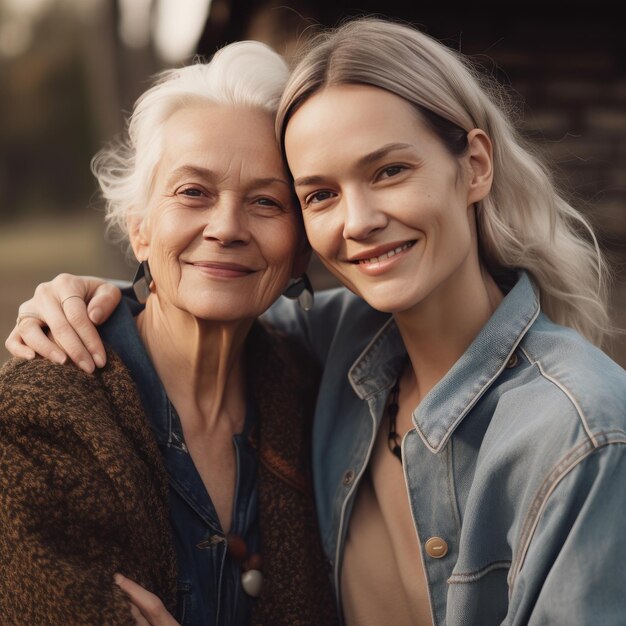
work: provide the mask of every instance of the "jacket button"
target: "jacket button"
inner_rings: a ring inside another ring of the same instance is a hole
[[[343,477],[343,483],[346,487],[347,486],[351,485],[354,480],[355,476],[355,472],[353,470],[349,470],[347,471],[346,471]]]
[[[508,369],[513,368],[518,364],[518,358],[517,356],[514,352],[509,359],[506,365],[507,370]]]
[[[226,541],[226,537],[222,535],[218,534],[213,534],[208,538],[201,541],[196,545],[197,548],[202,549],[208,549],[212,548],[218,544]]]
[[[428,555],[433,558],[442,558],[447,554],[448,550],[448,546],[447,542],[443,539],[435,536],[428,539],[425,543],[425,549]]]

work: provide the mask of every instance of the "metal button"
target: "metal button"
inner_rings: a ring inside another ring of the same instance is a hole
[[[517,356],[514,352],[509,359],[506,365],[506,368],[509,369],[515,367],[518,363],[518,358]]]
[[[355,476],[355,472],[353,470],[349,470],[347,471],[346,471],[343,477],[343,483],[346,487],[347,486],[351,485],[354,480]]]
[[[447,554],[448,550],[448,546],[447,542],[443,539],[435,536],[428,539],[425,543],[425,549],[428,555],[433,558],[442,558]]]

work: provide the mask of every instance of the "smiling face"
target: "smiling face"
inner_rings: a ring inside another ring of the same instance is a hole
[[[327,268],[344,284],[376,309],[396,313],[410,310],[439,293],[452,292],[460,283],[481,278],[472,206],[488,193],[491,180],[490,143],[482,131],[475,130],[468,134],[468,150],[461,158],[453,157],[412,106],[403,99],[384,90],[362,85],[329,86],[316,93],[297,110],[288,123],[285,136],[285,150],[303,212],[306,231],[311,245]]]
[[[148,207],[143,222],[130,225],[131,241],[138,260],[148,259],[161,309],[172,306],[200,318],[221,321],[255,318],[267,309],[281,293],[292,274],[301,273],[305,260],[302,250],[302,230],[293,200],[289,179],[276,142],[271,115],[262,111],[207,103],[179,109],[165,122],[162,155],[156,170]]]

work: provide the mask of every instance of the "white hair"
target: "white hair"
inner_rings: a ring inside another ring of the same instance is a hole
[[[91,168],[98,181],[105,204],[107,229],[110,234],[117,234],[120,241],[128,241],[127,219],[132,215],[144,216],[156,168],[162,154],[164,126],[169,117],[178,110],[204,101],[232,106],[256,108],[274,115],[289,72],[287,63],[279,54],[263,43],[255,41],[243,41],[227,45],[216,52],[208,63],[197,61],[183,68],[165,70],[156,75],[152,86],[138,98],[128,122],[124,137],[99,151],[92,160]]]
[[[467,133],[475,127],[488,133],[493,145],[494,174],[492,188],[488,196],[476,205],[480,255],[483,263],[501,285],[511,281],[516,269],[526,269],[538,284],[543,309],[556,322],[574,327],[598,345],[610,326],[606,303],[608,270],[591,227],[581,212],[575,209],[556,188],[551,173],[533,148],[525,142],[514,127],[502,87],[486,76],[466,57],[411,26],[379,18],[364,17],[351,20],[334,29],[324,30],[311,40],[291,75],[279,107],[276,124],[277,134],[283,145],[285,129],[291,116],[311,95],[329,85],[346,84],[364,84],[387,90],[412,104],[454,156],[460,156],[467,148]]]

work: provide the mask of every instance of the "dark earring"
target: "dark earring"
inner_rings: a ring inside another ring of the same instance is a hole
[[[133,290],[137,299],[141,304],[145,303],[150,293],[150,286],[153,280],[151,274],[148,262],[147,260],[140,262],[132,282]]]
[[[312,308],[314,301],[314,291],[306,272],[299,278],[295,279],[291,279],[287,287],[283,293],[284,296],[291,299],[296,299],[299,305],[304,311],[308,311]]]

